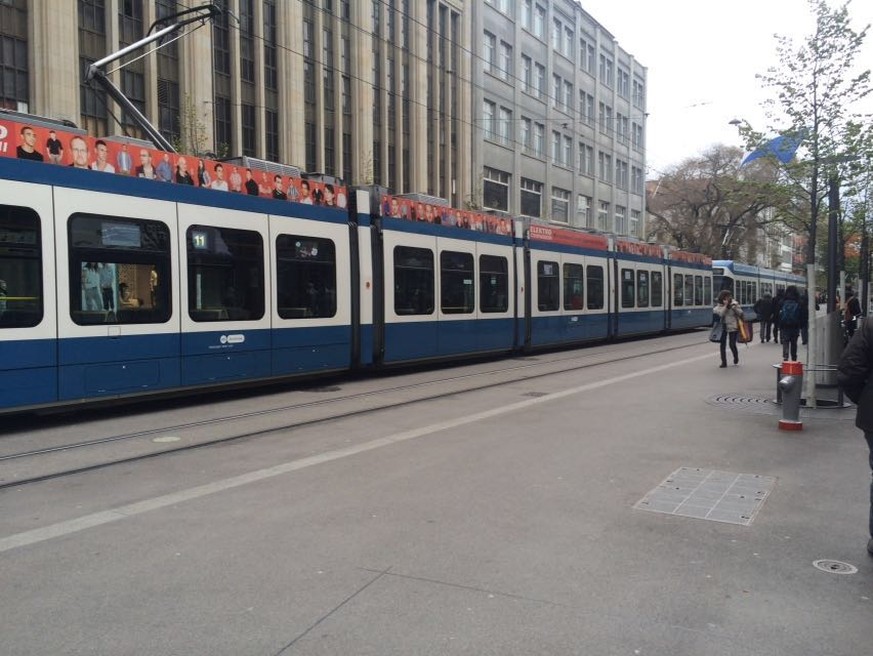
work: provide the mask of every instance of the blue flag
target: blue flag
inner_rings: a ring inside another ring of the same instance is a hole
[[[774,156],[781,162],[786,164],[792,160],[799,146],[806,137],[806,131],[802,130],[797,133],[792,135],[781,135],[771,140],[764,143],[755,150],[746,156],[741,162],[740,167],[762,157]]]

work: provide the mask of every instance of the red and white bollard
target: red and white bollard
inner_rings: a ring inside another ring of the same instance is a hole
[[[803,378],[803,366],[801,361],[784,361],[781,367],[782,376],[777,384],[782,392],[783,417],[779,422],[778,426],[780,430],[791,430],[795,431],[802,430],[803,424],[799,419]]]

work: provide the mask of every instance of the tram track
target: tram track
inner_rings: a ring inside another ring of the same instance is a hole
[[[612,354],[592,360],[591,354],[537,361],[505,367],[442,377],[410,384],[398,385],[322,399],[176,424],[0,455],[0,491],[91,472],[107,468],[239,441],[339,420],[371,415],[384,411],[449,397],[466,392],[492,389],[547,377],[624,362],[699,346],[699,341],[689,344],[674,345],[616,357]],[[295,417],[308,411],[315,415],[251,430],[236,431],[230,434],[177,445],[148,442],[144,444],[146,451],[125,456],[93,461],[78,466],[60,466],[56,469],[9,479],[3,469],[26,462],[31,470],[40,468],[31,464],[36,460],[91,450],[153,437],[223,425],[234,422],[248,422],[292,412]],[[430,393],[414,394],[428,388],[438,388]],[[482,377],[500,378],[489,382],[481,381]],[[531,369],[543,367],[548,370],[531,373]],[[375,404],[371,401],[382,398],[387,402]],[[570,361],[578,364],[555,368]],[[478,381],[469,387],[462,383]],[[400,393],[407,398],[395,399]]]

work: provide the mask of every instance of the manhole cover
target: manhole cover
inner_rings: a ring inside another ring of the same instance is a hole
[[[837,574],[854,574],[858,572],[857,568],[849,563],[833,560],[824,559],[822,560],[817,560],[813,562],[814,567],[825,572]]]
[[[550,394],[546,392],[527,392],[529,393],[524,393],[523,396],[537,398],[547,396]]]

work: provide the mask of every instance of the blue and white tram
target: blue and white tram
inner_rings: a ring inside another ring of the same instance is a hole
[[[353,191],[349,210],[318,206],[0,157],[0,278],[7,283],[0,304],[0,411],[11,411],[400,364],[544,348],[708,325],[711,297],[708,264],[652,246],[536,224],[520,229],[478,230],[384,215],[371,189]]]
[[[754,319],[753,306],[757,299],[766,294],[774,297],[791,285],[796,286],[802,295],[806,287],[806,279],[802,276],[794,274],[772,270],[731,260],[714,260],[712,264],[713,278],[713,287],[716,294],[720,291],[725,289],[729,290],[742,306],[745,312],[750,313]]]

